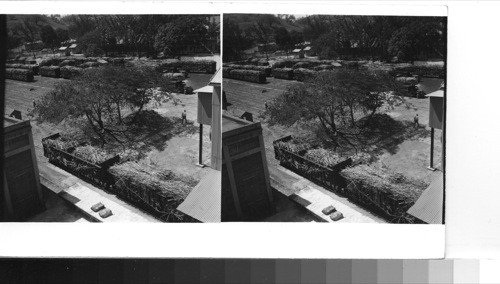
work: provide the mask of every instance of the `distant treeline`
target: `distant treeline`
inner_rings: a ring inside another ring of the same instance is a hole
[[[177,56],[187,52],[199,52],[205,50],[206,53],[219,53],[219,38],[220,32],[218,16],[210,15],[68,15],[60,17],[49,17],[42,15],[11,15],[8,24],[9,48],[13,49],[23,44],[27,47],[28,51],[32,51],[35,42],[41,41],[45,48],[57,49],[61,43],[70,39],[75,39],[77,43],[77,48],[76,52],[83,53],[88,56],[108,56],[108,53],[134,53],[139,56],[148,56],[153,57],[160,53],[169,56]]]
[[[284,15],[224,15],[224,33],[223,37],[224,61],[240,60],[244,55],[243,51],[255,45],[265,46],[276,44],[280,50],[290,53],[298,44],[306,42],[312,47],[311,54],[317,56],[321,59],[353,59],[357,58],[388,61],[396,57],[400,61],[410,62],[423,59],[443,58],[446,50],[446,17],[414,17],[392,16],[343,16],[317,15],[309,16],[298,19]],[[269,56],[264,48],[263,53]]]

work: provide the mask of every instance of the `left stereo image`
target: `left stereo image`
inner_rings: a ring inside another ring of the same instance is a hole
[[[1,41],[2,55],[0,61],[1,91],[5,109],[3,120],[4,146],[3,184],[0,196],[0,222],[147,222],[159,223],[200,222],[221,222],[221,96],[220,15],[0,15],[1,24],[6,31]]]

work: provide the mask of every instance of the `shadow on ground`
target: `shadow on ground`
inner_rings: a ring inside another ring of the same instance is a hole
[[[114,126],[112,134],[106,134],[106,143],[103,148],[110,153],[118,153],[124,151],[135,152],[134,159],[138,160],[144,158],[149,151],[154,150],[163,151],[168,146],[167,142],[173,137],[197,133],[198,129],[191,120],[184,124],[182,123],[182,119],[177,117],[165,117],[153,110],[145,110],[136,115],[132,114],[124,118],[122,124]],[[82,129],[84,135],[79,136],[90,140],[91,145],[103,145],[98,136],[88,126]]]
[[[387,152],[393,155],[397,153],[401,144],[407,140],[416,140],[422,138],[426,138],[430,136],[430,131],[426,129],[424,125],[415,126],[411,121],[399,121],[386,114],[375,114],[368,120],[365,118],[357,121],[357,129],[350,128],[343,131],[350,133],[348,137],[350,144],[339,138],[340,147],[336,151],[345,155],[353,155],[360,152],[370,155],[370,162],[375,162],[381,154]],[[324,148],[332,148],[333,146],[329,138],[321,127],[317,127],[314,136],[319,138]]]
[[[399,145],[406,140],[410,140],[429,137],[430,136],[430,132],[420,125],[416,126],[409,121],[399,121],[394,119],[388,115],[384,114],[374,115],[369,121],[363,122],[363,126],[361,134],[357,138],[356,144],[363,146],[365,151],[373,156],[377,156],[384,151],[386,151],[391,154],[396,154],[399,149]]]

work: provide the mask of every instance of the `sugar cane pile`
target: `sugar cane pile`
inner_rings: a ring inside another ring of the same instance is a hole
[[[318,74],[317,71],[307,69],[303,68],[293,69],[294,77],[294,79],[298,81],[305,81],[309,79],[313,78]]]
[[[39,71],[39,66],[35,64],[6,64],[5,68],[23,69],[25,69],[30,71],[34,74],[32,75],[38,75]]]
[[[116,187],[120,194],[128,196],[129,199],[138,200],[153,208],[157,213],[161,214],[161,218],[166,221],[182,221],[183,217],[182,213],[176,210],[177,206],[184,201],[191,190],[192,186],[182,177],[176,175],[170,171],[160,169],[142,163],[130,162],[120,164],[110,167],[109,172],[115,177]]]
[[[234,79],[252,82],[258,83],[262,83],[261,84],[266,82],[266,75],[264,71],[238,69],[234,70],[234,69],[229,72],[229,78]]]
[[[59,150],[65,151],[72,147],[76,147],[80,144],[78,142],[74,140],[70,140],[58,138],[59,139],[48,139],[44,140],[44,144],[48,146],[52,147]]]
[[[275,144],[277,148],[282,149],[288,151],[292,153],[299,154],[300,152],[308,150],[310,147],[310,145],[306,143],[299,142],[296,140],[285,141],[279,141]]]
[[[59,78],[60,76],[60,67],[56,66],[42,66],[39,71],[41,76],[48,77]]]
[[[294,78],[293,69],[289,68],[275,68],[272,70],[272,74],[274,78],[290,80],[293,80]]]
[[[83,69],[78,67],[70,66],[64,66],[60,68],[60,76],[66,79],[70,79],[75,77],[81,74]]]
[[[5,71],[5,78],[15,80],[30,82],[34,81],[33,72],[30,72],[32,71],[26,69],[22,69],[6,68]]]
[[[388,216],[395,219],[404,217],[406,212],[416,201],[427,186],[425,183],[411,179],[399,173],[394,172],[383,167],[372,165],[361,164],[356,166],[344,169],[340,174],[346,180],[348,184],[346,192],[349,198],[380,210]]]
[[[318,149],[311,149],[306,152],[304,156],[304,158],[305,158],[323,166],[327,167],[331,167],[339,163],[343,160],[341,156],[336,153],[332,151],[321,148],[316,148]]]
[[[112,157],[105,151],[99,148],[89,145],[84,145],[86,146],[82,146],[76,147],[72,154],[77,157],[84,160],[94,164],[98,164],[102,163]]]

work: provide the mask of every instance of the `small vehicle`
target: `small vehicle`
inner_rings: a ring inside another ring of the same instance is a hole
[[[181,70],[176,71],[179,73],[182,73],[183,74],[185,78],[186,78],[190,77],[187,75],[189,75],[188,71],[180,69]]]
[[[182,81],[186,79],[185,75],[182,73],[179,72],[175,73],[172,72],[168,73],[164,73],[163,76],[173,81]]]
[[[410,97],[421,98],[425,98],[426,94],[424,91],[420,90],[418,86],[416,85],[410,85],[412,86],[408,86],[408,92],[410,95]]]

